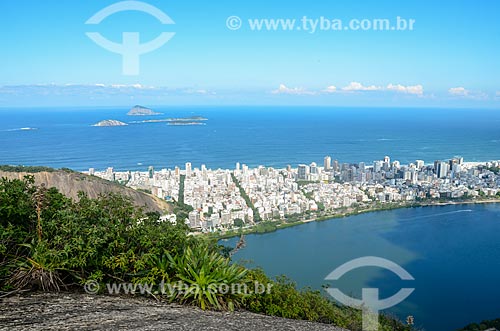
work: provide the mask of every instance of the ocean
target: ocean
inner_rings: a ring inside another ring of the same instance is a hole
[[[152,107],[155,111],[164,112],[163,116],[147,117],[127,116],[128,108],[108,108],[0,109],[0,164],[44,165],[58,168],[65,167],[81,171],[92,167],[98,169],[113,167],[117,170],[145,170],[151,165],[158,169],[165,168],[183,167],[186,162],[192,162],[194,168],[204,164],[209,168],[234,168],[236,161],[254,167],[260,165],[278,167],[314,162],[321,164],[324,156],[329,155],[341,162],[372,162],[388,155],[404,164],[420,159],[428,163],[461,155],[467,161],[486,161],[500,158],[500,112],[493,110],[461,109],[412,109],[297,107],[227,107]],[[131,124],[123,127],[92,127],[91,125],[106,119],[114,119],[126,122],[159,118],[192,116],[199,115],[209,119],[204,126],[169,126],[164,123]],[[37,130],[21,130],[21,128],[34,128]]]

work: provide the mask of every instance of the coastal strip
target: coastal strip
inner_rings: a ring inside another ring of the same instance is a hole
[[[181,201],[183,206],[189,206],[178,220],[173,214],[164,218],[188,223],[193,233],[213,234],[222,237],[238,235],[242,233],[262,233],[309,222],[349,216],[367,212],[401,208],[471,203],[499,202],[500,198],[500,161],[478,162],[465,162],[460,156],[444,161],[439,160],[427,164],[421,159],[405,166],[387,156],[370,164],[340,163],[326,155],[322,166],[313,162],[308,165],[300,164],[296,167],[277,168],[261,166],[252,169],[244,164],[237,163],[234,169],[209,169],[204,163],[198,168],[187,162],[183,168],[155,170],[151,165],[146,171],[115,172],[112,167],[100,172],[92,168],[87,173],[139,190],[145,191],[159,198],[173,202]]]

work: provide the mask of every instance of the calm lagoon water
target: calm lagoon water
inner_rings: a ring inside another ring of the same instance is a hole
[[[403,209],[365,214],[321,222],[314,222],[266,234],[246,236],[247,246],[236,254],[233,259],[243,261],[251,266],[260,266],[270,275],[285,274],[298,283],[299,287],[310,286],[319,289],[325,284],[339,288],[345,293],[360,298],[362,287],[379,288],[381,299],[391,296],[404,287],[416,288],[410,297],[395,307],[386,311],[403,319],[410,315],[415,317],[416,324],[430,331],[454,330],[473,322],[500,317],[500,210],[500,204],[479,205],[457,205]],[[347,273],[338,281],[324,281],[325,277],[338,266],[352,259],[366,256],[378,256],[397,262],[414,277],[416,281],[403,281],[391,272],[367,266]],[[231,247],[238,240],[234,238],[222,243]]]

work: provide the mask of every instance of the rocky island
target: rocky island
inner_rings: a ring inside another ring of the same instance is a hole
[[[119,126],[126,126],[129,124],[116,120],[103,120],[93,125],[93,126],[98,127],[102,127]]]
[[[156,112],[146,107],[141,106],[139,105],[135,105],[127,114],[127,115],[132,116],[145,116],[160,115],[163,113]]]

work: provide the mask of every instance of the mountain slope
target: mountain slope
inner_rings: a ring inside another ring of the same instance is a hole
[[[79,191],[83,191],[91,198],[95,198],[102,194],[112,193],[116,193],[131,198],[135,206],[143,207],[148,211],[163,211],[170,210],[169,204],[162,200],[153,196],[132,189],[94,176],[90,176],[80,173],[69,171],[44,168],[28,167],[20,171],[19,167],[12,167],[12,169],[18,171],[10,171],[8,167],[0,167],[0,178],[4,177],[8,179],[21,179],[28,175],[33,176],[37,185],[43,184],[47,187],[55,187],[63,194],[73,199],[77,199],[77,195]]]

